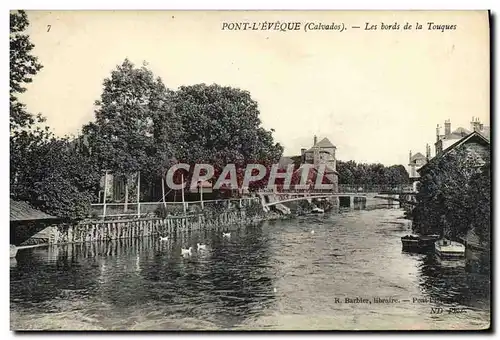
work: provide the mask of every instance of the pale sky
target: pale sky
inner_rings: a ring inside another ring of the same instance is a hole
[[[460,126],[470,129],[470,122],[473,115],[489,126],[489,33],[487,12],[277,12],[189,12],[103,11],[31,12],[29,16],[31,41],[35,44],[34,53],[44,66],[22,98],[31,112],[44,114],[56,135],[75,134],[84,124],[94,119],[93,102],[100,98],[103,80],[127,57],[139,67],[145,59],[156,76],[160,76],[169,88],[202,83],[237,87],[249,91],[259,105],[264,128],[275,128],[274,138],[285,147],[284,155],[299,155],[301,147],[311,148],[314,134],[320,140],[327,136],[337,147],[337,159],[407,165],[409,151],[425,153],[425,144],[430,143],[434,153],[436,124],[443,126],[445,119],[451,119],[452,130]],[[222,22],[278,22],[301,22],[301,31],[222,31]],[[304,31],[302,27],[309,22],[346,25],[347,31]],[[400,31],[364,30],[367,22],[378,25],[400,23]],[[457,25],[456,29],[443,32],[428,30],[427,23]],[[402,31],[405,22],[422,24],[423,30]]]

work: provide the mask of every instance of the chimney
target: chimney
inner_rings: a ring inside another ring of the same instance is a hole
[[[301,148],[301,156],[304,156],[306,149],[307,148]]]
[[[317,144],[317,137],[318,136],[314,135],[314,142],[313,146]]]
[[[430,158],[430,145],[428,144],[426,144],[426,156],[427,162]]]
[[[481,123],[478,117],[472,117],[471,126],[471,130],[474,131],[478,131],[478,133],[481,129],[482,124]]]
[[[445,136],[449,136],[451,133],[451,123],[449,119],[445,121]]]
[[[439,123],[436,128],[436,141],[439,141],[440,139],[440,128]]]
[[[409,164],[413,163],[412,162],[412,152],[410,149],[409,154]]]

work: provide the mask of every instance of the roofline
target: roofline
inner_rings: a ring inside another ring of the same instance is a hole
[[[53,222],[53,223],[62,221],[65,219],[63,218],[55,217],[51,217],[49,218],[45,218],[27,219],[16,219],[10,220],[10,223],[14,223],[33,222],[46,222],[48,223]]]
[[[476,131],[473,131],[473,132],[454,143],[445,149],[440,155],[436,156],[431,159],[424,165],[415,171],[417,171],[420,175],[420,172],[424,169],[432,162],[434,162],[434,160],[439,159],[445,156],[454,149],[464,143],[471,138],[475,136],[479,136],[482,140],[488,144],[488,145],[492,143],[480,133]]]

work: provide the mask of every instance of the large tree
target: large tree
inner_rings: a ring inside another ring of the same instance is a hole
[[[428,164],[424,173],[421,178],[417,195],[417,204],[413,211],[415,231],[423,234],[430,233],[442,234],[453,239],[464,236],[475,225],[479,223],[477,220],[489,203],[488,194],[484,183],[478,188],[477,178],[483,179],[480,165],[482,161],[477,155],[470,153],[462,147]]]
[[[29,202],[34,206],[50,214],[60,217],[76,220],[88,217],[90,210],[90,205],[96,198],[95,193],[99,178],[96,166],[90,157],[76,148],[75,142],[67,138],[51,138],[50,140],[31,145],[28,152],[24,153],[25,161],[22,169],[19,173],[14,189],[15,198],[21,200]]]
[[[23,11],[14,11],[10,13],[10,111],[10,119],[11,131],[17,131],[18,129],[31,127],[35,123],[37,117],[27,111],[25,105],[19,102],[18,95],[26,91],[25,84],[32,82],[32,77],[38,73],[43,67],[38,61],[37,57],[32,54],[34,46],[25,32],[29,25],[27,14]]]
[[[215,179],[219,176],[223,168],[228,164],[235,164],[237,181],[238,185],[242,184],[246,164],[262,164],[268,169],[266,176],[261,181],[250,183],[250,189],[261,188],[267,184],[268,174],[272,164],[277,163],[283,152],[283,147],[278,143],[274,142],[272,134],[274,130],[267,130],[262,127],[257,102],[251,98],[250,93],[239,89],[215,84],[211,85],[199,84],[191,86],[182,86],[170,96],[171,107],[179,133],[174,141],[175,157],[180,162],[191,164],[202,163],[213,165],[215,169]],[[189,172],[186,176],[189,181]]]
[[[42,115],[34,115],[26,110],[26,106],[20,102],[18,96],[26,91],[25,85],[32,82],[33,77],[42,67],[37,58],[32,53],[34,46],[29,39],[29,35],[25,32],[29,25],[27,14],[23,11],[12,11],[10,14],[10,150],[10,180],[11,186],[17,182],[18,172],[23,169],[26,158],[26,154],[30,149],[32,145],[36,146],[48,139],[49,135],[48,129],[42,128],[36,124],[44,121]]]
[[[91,123],[84,127],[84,133],[88,136],[94,158],[101,169],[109,170],[116,176],[121,176],[125,181],[125,205],[129,202],[129,187],[133,175],[140,171],[141,176],[148,176],[151,180],[168,165],[173,156],[172,143],[176,129],[176,121],[172,117],[172,112],[169,100],[169,93],[160,78],[155,79],[152,72],[144,65],[138,68],[127,59],[112,72],[110,77],[105,79],[103,91],[100,100],[96,101],[95,122]]]
[[[470,190],[467,198],[472,209],[469,211],[470,217],[474,231],[478,236],[481,243],[486,244],[490,244],[491,228],[491,198],[492,194],[491,181],[491,163],[489,155],[485,158],[485,164],[481,167],[480,172],[473,175],[470,181]]]
[[[89,212],[90,204],[93,200],[94,189],[98,180],[95,167],[87,155],[79,152],[68,138],[56,138],[50,133],[49,128],[40,125],[44,120],[40,114],[34,115],[26,110],[26,106],[19,101],[18,95],[26,91],[25,84],[32,82],[33,77],[42,67],[37,58],[31,54],[34,46],[25,32],[29,24],[27,15],[23,10],[10,13],[10,192],[12,198],[29,202],[35,207],[57,216],[72,219],[80,219],[86,217]]]
[[[282,146],[273,141],[272,132],[262,128],[257,102],[252,99],[249,92],[227,86],[198,84],[191,86],[182,86],[175,94],[172,99],[174,112],[181,125],[182,140],[179,139],[178,158],[183,161],[195,163],[204,162],[220,166],[230,163],[237,163],[258,162],[267,164],[278,161],[283,151]]]

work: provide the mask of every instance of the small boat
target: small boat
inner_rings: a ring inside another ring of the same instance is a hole
[[[316,207],[312,209],[311,212],[311,213],[316,214],[322,214],[324,213],[324,209],[318,208],[320,207]]]
[[[402,246],[404,251],[416,251],[414,252],[432,250],[434,243],[441,237],[438,235],[421,235],[423,236],[415,235],[407,235],[401,238]]]
[[[465,246],[459,242],[451,241],[446,239],[442,239],[435,242],[435,251],[437,255],[441,258],[448,259],[459,259],[465,257]]]
[[[10,245],[10,258],[15,258],[17,254],[18,250],[16,246],[14,245]]]

